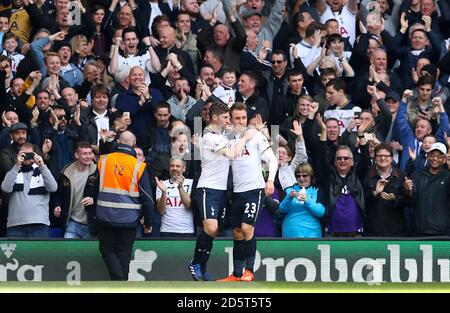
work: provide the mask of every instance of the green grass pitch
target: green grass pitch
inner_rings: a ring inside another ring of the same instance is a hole
[[[231,283],[205,282],[159,281],[133,282],[121,282],[97,281],[95,282],[83,282],[79,285],[71,286],[64,282],[8,282],[0,283],[0,292],[71,292],[106,292],[161,293],[298,293],[319,292],[372,293],[399,292],[416,293],[432,292],[430,293],[442,292],[446,293],[450,292],[450,283],[417,283],[413,284],[405,283],[382,283],[378,285],[372,285],[361,283],[308,283],[286,282],[257,282],[247,283],[243,282]]]

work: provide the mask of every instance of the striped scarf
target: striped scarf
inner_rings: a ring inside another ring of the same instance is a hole
[[[46,194],[48,193],[45,187],[44,180],[39,168],[36,164],[33,164],[32,167],[33,174],[30,182],[30,186],[29,190],[28,195],[41,195]],[[24,189],[24,178],[23,173],[29,171],[23,170],[21,167],[18,174],[13,187],[13,192],[18,191],[23,191]]]

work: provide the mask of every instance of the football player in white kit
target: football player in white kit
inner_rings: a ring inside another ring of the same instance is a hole
[[[229,167],[230,167],[229,160],[236,158],[244,147],[246,142],[258,132],[254,129],[245,132],[242,137],[235,145],[230,147],[228,140],[223,132],[226,126],[230,124],[229,110],[227,105],[223,103],[213,103],[209,109],[210,123],[205,129],[204,135],[201,140],[200,148],[202,159],[201,166],[202,170],[197,187],[197,201],[202,218],[203,230],[197,237],[193,260],[189,266],[189,268],[194,280],[211,280],[206,270],[206,266],[213,244],[213,240],[217,234],[218,230],[218,218],[222,215],[225,205]]]
[[[232,165],[233,179],[233,192],[231,210],[231,221],[233,229],[233,237],[234,241],[233,250],[233,273],[229,276],[223,279],[219,280],[224,282],[233,281],[253,281],[254,277],[253,270],[256,251],[256,241],[254,237],[254,225],[257,219],[258,214],[266,196],[270,197],[274,191],[274,181],[278,167],[278,163],[274,153],[267,139],[262,133],[258,132],[251,139],[247,141],[244,148],[238,157],[231,161]],[[235,130],[234,136],[235,138],[232,142],[240,139],[247,126],[247,108],[245,104],[237,102],[230,108],[231,121]],[[269,176],[267,182],[264,181],[262,166],[262,161],[268,162],[269,168]]]

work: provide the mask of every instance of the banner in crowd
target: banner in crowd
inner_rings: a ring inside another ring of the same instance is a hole
[[[406,241],[352,240],[275,240],[266,239],[258,241],[258,249],[255,262],[255,278],[260,281],[344,282],[366,282],[370,283],[397,282],[450,282],[450,241]],[[98,249],[98,242],[94,240],[45,240],[27,241],[5,240],[0,242],[0,281],[66,281],[70,284],[78,284],[83,281],[94,281],[109,280],[108,274]],[[187,266],[192,258],[195,240],[137,240],[135,244],[130,266],[129,279],[134,281],[155,280],[177,281],[192,280]],[[208,271],[214,278],[222,278],[232,272],[232,240],[218,240],[214,241],[214,248],[208,264]]]

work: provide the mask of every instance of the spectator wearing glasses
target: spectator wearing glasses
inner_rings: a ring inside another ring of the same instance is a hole
[[[363,230],[363,216],[365,208],[364,190],[362,185],[362,181],[367,170],[369,162],[369,156],[367,140],[363,137],[368,125],[364,122],[358,129],[359,144],[360,150],[359,161],[355,163],[355,159],[350,147],[342,145],[337,147],[334,159],[334,165],[330,164],[329,156],[324,153],[317,153],[315,157],[316,158],[315,171],[318,178],[318,182],[324,189],[326,196],[326,224],[329,234],[334,237],[354,237],[362,234]],[[320,143],[322,146],[320,151],[326,151],[327,147],[327,129],[321,119],[318,119],[321,125]]]
[[[282,229],[282,237],[289,238],[295,237],[298,238],[318,238],[322,237],[322,230],[320,218],[324,216],[325,210],[324,203],[325,196],[319,188],[313,186],[314,173],[312,167],[308,163],[304,163],[297,166],[295,170],[295,175],[298,183],[286,190],[286,195],[280,206],[280,212],[286,214],[283,220]],[[299,192],[304,186],[306,193]]]
[[[81,132],[80,113],[80,107],[78,106],[75,112],[73,122],[72,124],[69,123],[70,118],[62,106],[55,106],[52,111],[49,119],[51,126],[47,126],[42,133],[42,138],[44,139],[43,152],[46,153],[46,149],[49,149],[47,162],[50,170],[56,179],[61,171],[65,166],[74,161],[75,147],[76,144],[79,140]]]
[[[374,152],[375,163],[369,170],[364,182],[365,197],[366,201],[365,228],[365,235],[369,236],[388,237],[405,236],[406,232],[406,225],[403,204],[404,193],[403,188],[404,177],[402,172],[393,165],[393,149],[389,144],[383,143],[376,146]]]

